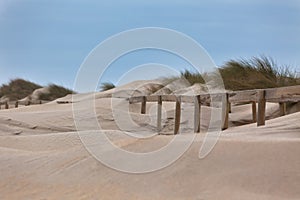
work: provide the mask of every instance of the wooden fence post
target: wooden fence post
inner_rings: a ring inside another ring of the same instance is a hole
[[[222,126],[222,130],[224,130],[228,128],[229,120],[229,95],[230,94],[226,93],[222,95],[222,123],[223,121]]]
[[[157,112],[157,128],[158,134],[161,130],[161,126],[162,112],[162,96],[158,96]]]
[[[257,118],[256,107],[256,103],[254,100],[252,103],[252,115],[253,123],[257,122]]]
[[[280,102],[279,104],[280,112],[280,116],[282,116],[286,115],[286,103],[284,102]]]
[[[176,102],[175,117],[174,132],[174,134],[178,134],[179,132],[180,125],[181,109],[181,98],[182,97],[178,96],[176,98]]]
[[[257,122],[257,126],[260,126],[265,125],[265,115],[266,105],[265,94],[265,90],[259,90],[258,93],[258,111]]]
[[[201,118],[200,120],[201,112],[201,104],[200,95],[196,95],[198,96],[195,96],[194,101],[194,131],[195,133],[199,133],[200,132],[200,128],[201,122],[200,123]]]
[[[145,114],[146,112],[146,96],[144,96],[142,97],[141,110],[141,114]]]

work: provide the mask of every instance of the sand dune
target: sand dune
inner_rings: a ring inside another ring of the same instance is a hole
[[[267,119],[266,126],[258,127],[251,123],[251,105],[244,105],[234,106],[230,115],[230,128],[222,133],[221,137],[212,152],[205,159],[199,159],[198,154],[208,125],[210,108],[203,106],[202,117],[202,133],[198,134],[193,144],[183,156],[170,166],[155,172],[136,175],[124,173],[108,168],[93,157],[85,148],[81,142],[74,125],[72,109],[72,104],[59,104],[55,101],[50,103],[0,111],[0,199],[152,199],[238,199],[296,199],[300,199],[300,135],[299,112],[278,118],[278,104],[267,104]],[[104,131],[98,134],[106,134],[114,144],[128,151],[137,152],[147,152],[159,149],[169,143],[173,135],[159,135],[145,139],[133,138],[123,134],[114,119],[111,105],[114,105],[114,112],[121,113],[129,109],[127,99],[113,96],[114,90],[96,94],[96,115]],[[155,119],[156,104],[149,102],[146,115],[140,115],[140,104],[130,105],[130,115],[139,128],[132,130],[128,130],[138,134],[146,130],[155,132]],[[183,104],[183,111],[181,135],[182,139],[192,132],[193,117],[192,112],[193,106],[189,104]],[[164,103],[163,134],[172,132],[174,122],[174,103]],[[75,96],[76,101],[85,101],[90,94],[79,94]],[[82,107],[81,114],[82,120],[88,120],[88,116]],[[72,101],[72,97],[68,96],[59,101]],[[132,85],[127,85],[124,90],[129,92]]]

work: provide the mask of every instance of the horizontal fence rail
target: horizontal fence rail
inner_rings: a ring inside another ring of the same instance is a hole
[[[252,103],[252,116],[253,122],[256,122],[258,127],[259,126],[265,125],[266,102],[279,103],[280,113],[281,117],[286,114],[286,102],[300,102],[300,85],[295,86],[283,87],[278,88],[260,89],[253,90],[233,91],[221,93],[204,93],[196,96],[176,95],[161,95],[139,96],[135,96],[128,99],[130,104],[137,103],[141,103],[141,113],[144,114],[146,113],[146,102],[158,102],[157,119],[157,130],[160,131],[161,129],[161,112],[162,102],[176,102],[175,109],[175,117],[174,134],[177,134],[179,131],[181,111],[181,103],[194,103],[194,132],[200,132],[200,127],[201,105],[206,105],[210,106],[210,102],[213,100],[222,102],[222,130],[227,129],[229,121],[229,114],[231,111],[231,103]]]

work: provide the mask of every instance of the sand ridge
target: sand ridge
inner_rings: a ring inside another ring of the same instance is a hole
[[[74,123],[71,103],[59,104],[54,101],[47,104],[22,107],[16,109],[0,110],[0,199],[170,199],[257,199],[300,199],[300,137],[299,112],[278,118],[278,104],[267,104],[267,117],[266,126],[258,127],[251,122],[251,105],[242,105],[234,106],[230,115],[231,124],[229,129],[222,132],[221,137],[212,152],[204,159],[198,159],[199,149],[203,141],[209,118],[209,107],[203,106],[202,123],[202,133],[198,134],[193,144],[183,156],[170,166],[155,172],[137,175],[120,172],[109,168],[94,158],[85,148],[81,142]],[[172,135],[159,135],[145,139],[133,138],[123,134],[114,120],[113,111],[111,110],[112,100],[115,99],[114,106],[115,112],[120,113],[128,111],[128,103],[126,99],[106,96],[102,94],[96,94],[96,115],[106,135],[116,145],[125,150],[135,152],[148,152],[161,148],[170,142]],[[131,131],[136,134],[141,133],[146,130],[155,131],[155,104],[149,103],[146,115],[140,115],[140,104],[130,105],[130,115],[139,128]],[[193,117],[192,113],[193,106],[189,104],[184,104],[182,110],[182,139],[192,132]],[[165,103],[164,108],[165,113],[164,126],[165,133],[171,132],[174,124],[174,103]],[[79,94],[77,100],[84,101],[89,94]],[[80,111],[83,121],[88,119],[83,107]],[[60,100],[70,100],[69,96]]]

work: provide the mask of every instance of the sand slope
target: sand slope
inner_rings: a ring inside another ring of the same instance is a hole
[[[300,137],[299,112],[275,119],[268,120],[265,127],[258,127],[254,124],[232,127],[237,125],[251,122],[250,105],[235,106],[230,117],[233,122],[230,129],[224,131],[213,151],[205,159],[199,160],[198,155],[199,149],[203,141],[204,133],[200,133],[191,147],[182,157],[170,166],[155,172],[137,175],[122,173],[106,167],[86,151],[79,138],[74,125],[72,111],[72,104],[59,104],[53,102],[48,104],[31,106],[10,110],[0,110],[0,199],[150,199],[238,199],[276,199],[300,199]],[[166,135],[161,135],[146,139],[131,138],[122,134],[114,121],[111,109],[111,98],[97,98],[96,103],[97,117],[111,140],[118,146],[129,151],[138,152],[146,152],[157,149],[167,144],[174,136]],[[155,104],[149,104],[147,114],[143,116],[139,114],[140,105],[131,105],[131,115],[138,124],[155,121]],[[192,131],[192,105],[183,105],[182,139]],[[166,132],[171,131],[173,120],[174,104],[163,104],[166,112],[165,127]],[[267,115],[271,118],[277,115],[277,105],[269,103]],[[117,111],[122,112],[122,105],[127,105],[125,99],[118,99]],[[138,133],[153,128],[155,124],[147,126],[142,126],[134,132]],[[203,123],[202,127],[204,131],[206,124],[205,113],[209,113],[209,107],[204,107]],[[82,108],[82,120],[86,116]],[[80,98],[85,99],[84,94]]]

